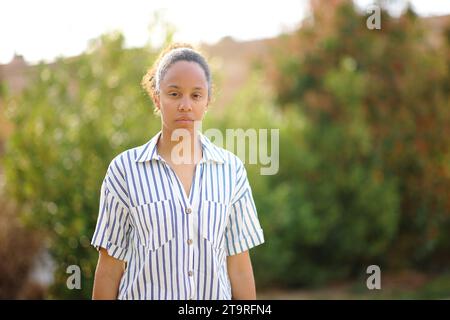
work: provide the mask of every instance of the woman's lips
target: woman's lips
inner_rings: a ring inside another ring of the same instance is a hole
[[[175,120],[177,121],[193,121],[193,119],[189,117],[181,117],[177,119]]]
[[[176,122],[180,124],[188,124],[193,122],[194,120],[190,118],[179,118],[181,119],[177,119]]]

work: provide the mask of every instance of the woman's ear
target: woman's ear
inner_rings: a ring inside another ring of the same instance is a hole
[[[154,104],[156,109],[160,110],[160,102],[159,95],[155,95],[154,98]]]

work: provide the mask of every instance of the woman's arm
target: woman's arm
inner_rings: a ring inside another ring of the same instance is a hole
[[[230,256],[227,257],[227,267],[232,289],[232,300],[256,300],[256,293],[255,284],[252,267],[249,251],[246,251],[239,254]]]
[[[92,298],[94,300],[113,300],[117,299],[119,286],[121,278],[123,274],[125,267],[125,262],[122,261],[110,256],[104,248],[100,248],[99,258],[96,270],[95,275]]]

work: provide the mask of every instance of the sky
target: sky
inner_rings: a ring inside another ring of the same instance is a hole
[[[119,30],[124,34],[127,47],[140,47],[149,41],[156,45],[161,42],[161,32],[149,33],[149,25],[155,12],[159,12],[163,19],[176,28],[175,40],[198,44],[202,42],[212,44],[229,35],[237,40],[249,40],[273,37],[282,32],[295,29],[308,12],[308,0],[278,0],[274,1],[240,0],[215,1],[199,0],[81,0],[1,0],[0,5],[0,64],[8,63],[13,57],[15,53],[20,54],[30,63],[36,63],[42,60],[49,62],[60,56],[73,56],[82,53],[86,48],[89,40],[95,38],[104,33]],[[423,16],[450,14],[450,0],[411,0],[416,12]],[[362,9],[370,6],[375,0],[356,0],[357,5]],[[399,0],[400,5],[395,7],[400,11],[404,0]],[[386,0],[391,3],[395,0]]]

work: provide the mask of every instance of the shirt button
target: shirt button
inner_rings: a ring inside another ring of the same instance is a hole
[[[189,276],[193,276],[193,272],[191,271],[189,271],[188,274]]]
[[[185,212],[188,214],[190,214],[192,212],[191,208],[186,208]]]
[[[194,242],[193,241],[192,239],[188,239],[187,241],[188,245],[190,245]]]

